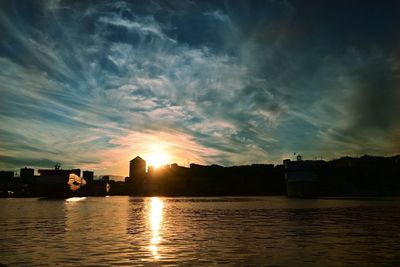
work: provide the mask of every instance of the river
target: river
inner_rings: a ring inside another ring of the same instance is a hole
[[[160,197],[142,198],[122,196],[74,198],[64,200],[12,199],[0,199],[0,263],[9,266],[400,266],[400,198],[300,199],[291,199],[284,197],[264,197],[166,198]]]

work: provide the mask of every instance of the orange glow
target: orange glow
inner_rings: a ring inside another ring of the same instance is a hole
[[[203,159],[214,155],[218,155],[219,151],[215,149],[203,146],[195,141],[189,135],[177,132],[169,133],[159,131],[153,132],[149,131],[144,133],[138,132],[132,132],[127,135],[116,138],[113,142],[116,146],[111,148],[98,150],[94,153],[86,151],[91,158],[95,155],[96,159],[101,159],[101,163],[80,165],[76,167],[83,169],[94,170],[97,175],[102,175],[113,174],[123,176],[127,176],[129,169],[129,161],[137,156],[139,156],[147,161],[147,166],[156,165],[160,165],[150,162],[152,155],[162,154],[166,155],[162,161],[161,165],[165,164],[176,163],[181,166],[188,167],[188,162],[192,163],[207,164]]]
[[[162,200],[157,197],[153,197],[151,198],[150,209],[149,220],[152,234],[151,237],[150,241],[149,250],[152,252],[154,259],[158,259],[159,257],[158,247],[161,240],[160,229],[162,224],[163,214],[163,208],[164,204]]]
[[[168,154],[161,149],[154,149],[150,154],[146,155],[145,159],[147,162],[147,166],[152,166],[155,168],[157,168],[164,165],[169,164],[170,159]]]

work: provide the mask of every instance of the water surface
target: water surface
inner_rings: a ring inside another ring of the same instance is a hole
[[[187,198],[90,197],[64,200],[15,199],[0,199],[0,263],[12,266],[185,266],[376,266],[400,265],[400,198],[350,199],[327,199],[305,200],[282,197],[249,197]]]

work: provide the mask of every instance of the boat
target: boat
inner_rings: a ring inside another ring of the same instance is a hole
[[[302,160],[302,158],[299,154],[297,157],[297,161],[292,161],[289,159],[284,160],[285,177],[287,193],[287,197],[304,198],[313,198],[318,197],[319,190],[318,181],[318,177],[316,169],[317,167],[316,161],[308,160]]]
[[[76,175],[80,173],[80,170],[60,170],[58,167],[54,170],[38,170],[41,175],[36,178],[36,192],[39,196],[49,198],[67,198],[82,195],[82,188],[86,185],[86,181],[78,175]]]

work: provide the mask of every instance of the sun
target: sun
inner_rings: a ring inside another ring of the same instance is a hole
[[[158,151],[160,152],[153,152],[146,157],[147,162],[147,166],[152,166],[155,168],[165,165],[169,163],[169,158],[168,154],[162,151]]]

